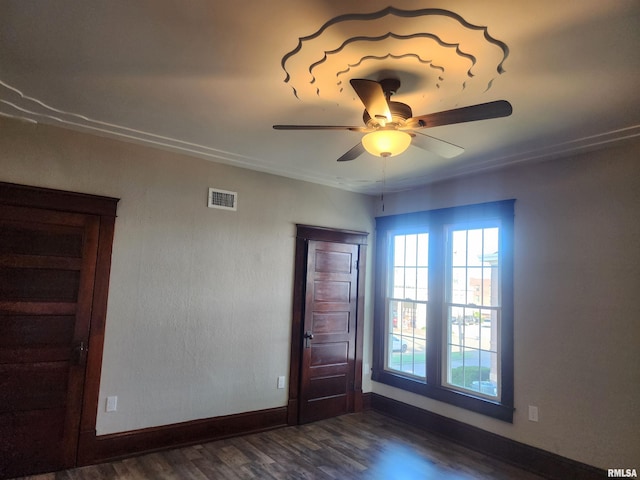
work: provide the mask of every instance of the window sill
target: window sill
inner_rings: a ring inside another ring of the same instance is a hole
[[[407,377],[387,371],[374,371],[372,375],[372,380],[407,391],[414,393],[478,413],[510,423],[513,423],[513,414],[514,408],[496,401],[492,401],[488,399],[463,392],[439,386],[432,385],[416,379]]]

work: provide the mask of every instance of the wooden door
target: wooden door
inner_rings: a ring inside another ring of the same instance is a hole
[[[364,303],[363,283],[367,233],[298,225],[294,298],[294,309],[289,399],[289,424],[304,423],[360,410],[362,406],[362,318]]]
[[[306,298],[303,333],[303,358],[301,374],[300,419],[302,423],[339,415],[353,410],[353,391],[355,356],[355,331],[357,307],[358,263],[358,245],[313,241],[308,244]]]
[[[62,469],[75,466],[82,407],[86,360],[98,250],[100,216],[0,204],[0,478]]]

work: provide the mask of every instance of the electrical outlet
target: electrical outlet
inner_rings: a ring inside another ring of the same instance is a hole
[[[534,422],[538,422],[539,420],[539,416],[538,407],[536,406],[529,405],[528,410],[529,416],[529,420]]]
[[[105,407],[106,412],[113,412],[117,411],[117,396],[108,396],[106,400],[106,409]]]
[[[284,389],[285,387],[285,376],[279,376],[277,380],[277,388],[280,389]]]

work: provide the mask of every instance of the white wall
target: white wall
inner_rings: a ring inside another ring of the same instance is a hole
[[[551,452],[602,468],[640,468],[640,261],[640,141],[620,147],[588,153],[572,158],[516,167],[432,185],[415,191],[386,196],[384,215],[515,198],[515,413],[512,425],[374,382],[373,391]],[[539,406],[539,423],[528,422],[528,405]]]
[[[288,389],[276,390],[277,376],[289,374],[290,341],[296,223],[374,232],[373,203],[371,197],[218,164],[199,159],[46,126],[32,126],[0,118],[0,181],[120,197],[115,232],[97,430],[99,435],[286,405]],[[206,208],[208,186],[239,192],[237,213]],[[104,413],[104,403],[107,395],[118,395],[118,412]],[[370,338],[371,310],[367,304],[365,338]],[[366,377],[364,389],[371,390],[370,377]],[[370,341],[366,343],[365,358],[369,358]]]

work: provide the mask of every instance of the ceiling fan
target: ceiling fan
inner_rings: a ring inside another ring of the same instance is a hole
[[[426,128],[508,116],[512,113],[512,106],[508,101],[500,100],[414,117],[409,106],[401,102],[391,101],[391,96],[397,92],[401,83],[396,79],[385,79],[379,82],[366,79],[353,79],[349,82],[366,108],[362,117],[366,126],[301,125],[272,125],[275,130],[345,130],[366,133],[361,142],[356,145],[339,158],[338,162],[354,160],[366,151],[374,155],[385,157],[394,156],[403,152],[412,144],[446,158],[451,158],[464,152],[463,148],[417,131]]]

